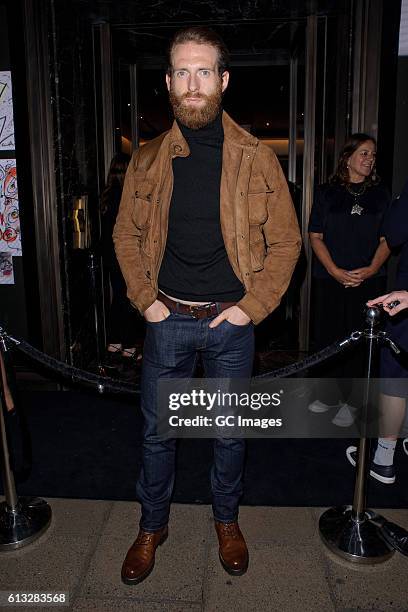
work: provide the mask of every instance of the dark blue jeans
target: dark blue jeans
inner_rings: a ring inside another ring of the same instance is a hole
[[[193,375],[199,353],[201,355],[206,377],[215,378],[247,378],[251,376],[254,353],[254,340],[253,325],[238,326],[225,321],[213,329],[208,328],[212,318],[198,320],[191,316],[172,313],[167,319],[158,323],[148,323],[143,353],[142,386],[141,404],[144,420],[142,468],[137,485],[137,494],[142,506],[140,527],[147,531],[157,531],[168,523],[175,471],[175,457],[176,439],[160,440],[156,433],[156,412],[159,378],[189,378]],[[214,518],[219,522],[237,521],[239,500],[242,494],[242,482],[245,446],[244,439],[218,438],[214,440],[214,460],[211,473]]]

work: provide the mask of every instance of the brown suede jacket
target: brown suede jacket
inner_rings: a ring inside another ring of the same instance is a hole
[[[221,228],[228,257],[234,272],[244,285],[246,293],[237,305],[257,324],[278,306],[287,288],[300,251],[301,240],[294,208],[282,170],[274,152],[240,127],[224,111],[223,118],[224,137],[220,199],[220,216]],[[133,305],[142,313],[154,302],[158,294],[158,275],[166,244],[169,209],[173,185],[172,159],[177,156],[186,157],[191,152],[175,121],[172,129],[141,147],[134,153],[127,172],[120,207],[113,234],[116,253],[127,287],[128,296]]]

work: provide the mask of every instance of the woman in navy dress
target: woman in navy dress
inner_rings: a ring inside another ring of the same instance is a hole
[[[387,188],[380,182],[375,172],[376,143],[372,136],[356,133],[351,136],[341,151],[336,172],[326,184],[317,187],[309,223],[309,234],[312,248],[314,252],[312,301],[314,349],[319,350],[344,337],[362,327],[365,302],[386,290],[386,273],[384,264],[390,252],[381,230],[385,213],[389,206],[390,198]],[[346,355],[340,354],[319,370],[320,377],[349,379],[365,376],[364,363],[358,351]],[[339,403],[343,406],[333,422],[341,426],[348,426],[353,422],[352,407],[345,404],[352,385],[343,380],[340,393],[333,388],[324,396],[310,404],[309,409],[315,412],[324,412],[330,405]]]

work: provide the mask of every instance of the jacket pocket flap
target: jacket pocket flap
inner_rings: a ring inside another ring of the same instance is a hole
[[[153,181],[143,180],[143,182],[137,183],[135,185],[135,191],[134,193],[135,197],[144,200],[148,202],[152,202],[153,201],[155,185]]]
[[[154,198],[155,186],[155,182],[144,180],[135,184],[135,204],[133,214],[133,219],[136,226],[140,229],[144,229],[148,227],[151,222]]]
[[[253,177],[250,181],[249,186],[248,195],[263,194],[273,193],[274,191],[268,184],[265,179],[262,175],[258,175]]]

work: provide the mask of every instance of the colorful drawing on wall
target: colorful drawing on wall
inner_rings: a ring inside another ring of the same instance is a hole
[[[0,71],[0,150],[15,150],[14,126],[13,111],[11,74],[10,71]]]
[[[12,255],[11,253],[4,252],[0,252],[0,285],[8,284],[14,284],[14,275]]]
[[[10,253],[14,256],[18,256],[22,254],[21,243],[19,209],[16,169],[16,159],[0,159],[0,252],[6,253]]]
[[[10,71],[0,71],[0,150],[15,150],[14,126],[13,111],[11,74]]]

